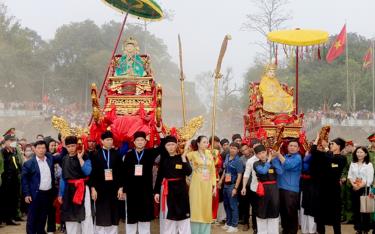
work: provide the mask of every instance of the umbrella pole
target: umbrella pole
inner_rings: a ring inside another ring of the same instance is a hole
[[[298,89],[299,83],[298,85],[299,76],[298,78],[299,74],[299,48],[297,45],[296,50],[296,113],[294,114],[298,114],[298,97],[299,95],[298,96],[299,87]]]
[[[115,46],[112,52],[112,54],[110,60],[108,64],[107,70],[104,77],[104,80],[101,87],[98,98],[100,99],[104,86],[106,82],[111,65],[113,58],[114,57],[118,47],[118,45],[120,41],[127,19],[129,13],[127,12],[125,16],[122,24],[121,27],[119,34],[116,41]]]
[[[102,83],[98,98],[100,100],[101,95],[103,91],[105,83],[106,83],[107,79],[109,73],[113,58],[114,57],[118,47],[118,45],[120,41],[123,31],[125,25],[127,20],[128,14],[128,12],[127,12],[122,23],[121,27],[120,32],[117,38],[114,49],[113,49],[111,57],[108,64],[107,70],[104,77],[103,83]],[[91,116],[89,123],[89,125],[91,125],[93,118],[93,116]]]

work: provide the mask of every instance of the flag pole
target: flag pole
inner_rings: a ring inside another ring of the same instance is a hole
[[[345,35],[346,39],[345,40],[346,50],[345,48],[346,54],[346,78],[347,94],[347,111],[351,110],[350,109],[350,96],[349,92],[350,94],[349,87],[349,72],[348,55],[348,46],[347,29],[347,22],[345,22],[345,28],[346,26]]]

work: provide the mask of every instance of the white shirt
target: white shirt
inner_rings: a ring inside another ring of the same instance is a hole
[[[36,157],[38,165],[40,172],[40,181],[39,190],[46,191],[51,189],[52,187],[52,183],[51,172],[48,164],[46,160],[48,159],[45,156],[44,159],[39,159],[41,158]]]
[[[244,177],[249,178],[251,174],[251,178],[250,189],[251,191],[256,192],[258,184],[258,182],[255,170],[253,168],[254,163],[257,161],[259,161],[259,159],[254,155],[249,159],[247,160],[244,175]]]
[[[348,179],[353,180],[355,181],[358,177],[358,179],[362,179],[362,181],[366,182],[366,186],[371,186],[372,183],[374,178],[374,170],[373,166],[371,162],[367,164],[365,163],[361,164],[352,162],[350,165],[350,166],[348,174]]]

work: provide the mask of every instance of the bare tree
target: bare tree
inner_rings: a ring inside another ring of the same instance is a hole
[[[237,97],[233,97],[236,93],[241,91],[241,89],[237,87],[237,83],[235,81],[235,77],[233,76],[233,72],[232,68],[227,68],[227,69],[224,76],[223,77],[220,81],[219,89],[219,98],[220,96],[219,103],[219,108],[224,111],[236,106],[233,102],[237,102]]]
[[[233,68],[227,68],[223,77],[219,80],[218,99],[218,107],[220,110],[229,108],[231,105],[231,103],[237,92],[242,91],[238,86],[237,88],[237,83],[233,74]],[[207,71],[199,74],[195,77],[195,79],[198,85],[198,92],[201,93],[202,98],[203,98],[207,108],[210,108],[212,104],[213,93],[214,79],[212,71]]]
[[[271,63],[273,51],[272,44],[267,41],[266,37],[269,32],[283,28],[283,27],[288,20],[292,19],[291,12],[284,8],[289,4],[289,0],[250,0],[258,11],[255,13],[249,14],[246,16],[247,20],[243,25],[244,30],[259,32],[264,37],[266,41],[253,42],[265,50],[268,53],[265,53]]]

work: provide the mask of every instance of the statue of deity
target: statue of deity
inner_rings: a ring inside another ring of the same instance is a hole
[[[268,112],[273,113],[291,113],[294,109],[293,101],[293,97],[284,90],[276,77],[276,65],[270,64],[265,66],[265,70],[260,83],[259,88],[261,95],[263,99],[263,109]]]
[[[137,41],[131,37],[124,41],[123,48],[123,54],[119,60],[117,67],[116,65],[115,74],[117,76],[125,76],[144,77],[146,74],[144,67],[144,64],[139,54],[139,49]]]

